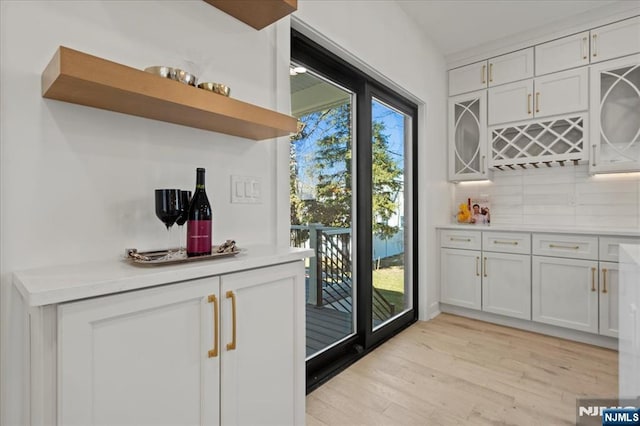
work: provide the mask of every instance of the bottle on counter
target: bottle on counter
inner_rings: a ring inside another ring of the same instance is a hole
[[[212,243],[212,211],[205,189],[205,168],[197,168],[197,178],[195,191],[190,203],[189,208],[187,226],[187,256],[191,257],[207,255],[211,255]]]

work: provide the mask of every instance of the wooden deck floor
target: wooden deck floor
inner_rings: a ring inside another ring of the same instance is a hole
[[[399,334],[307,396],[306,425],[464,425],[468,424],[497,425],[575,425],[576,398],[587,397],[617,398],[618,382],[618,355],[616,351],[446,314],[442,314],[430,322],[418,322]]]
[[[352,314],[325,307],[318,307],[314,305],[306,304],[306,353],[308,357],[329,345],[352,333]]]

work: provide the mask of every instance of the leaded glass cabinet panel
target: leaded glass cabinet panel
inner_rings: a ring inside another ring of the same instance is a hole
[[[592,127],[591,134],[590,173],[640,171],[640,55],[634,55],[625,58],[601,63],[591,67],[591,116]]]
[[[487,179],[488,173],[486,151],[486,90],[449,98],[449,177],[451,181],[476,180]]]

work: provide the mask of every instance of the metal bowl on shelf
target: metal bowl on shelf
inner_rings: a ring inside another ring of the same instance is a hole
[[[199,88],[213,92],[227,97],[230,95],[230,87],[227,86],[220,83],[210,82],[205,82],[198,84]]]
[[[152,74],[160,76],[166,78],[172,78],[173,80],[173,75],[175,75],[175,68],[170,67],[166,66],[152,66],[144,69],[144,71]]]
[[[184,84],[190,85],[195,87],[197,83],[197,77],[194,75],[186,71],[179,69],[178,70],[176,67],[174,75],[169,78],[171,78]]]

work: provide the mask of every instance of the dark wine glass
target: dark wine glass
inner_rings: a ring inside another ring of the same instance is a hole
[[[156,215],[165,225],[167,229],[167,242],[168,240],[167,258],[170,258],[172,254],[171,243],[171,227],[182,214],[182,201],[179,189],[155,189],[155,207]]]
[[[176,221],[176,223],[179,227],[180,242],[179,247],[179,251],[180,255],[186,255],[186,235],[184,235],[184,225],[188,218],[190,201],[191,199],[191,191],[185,191],[180,191],[181,201],[181,214]]]

